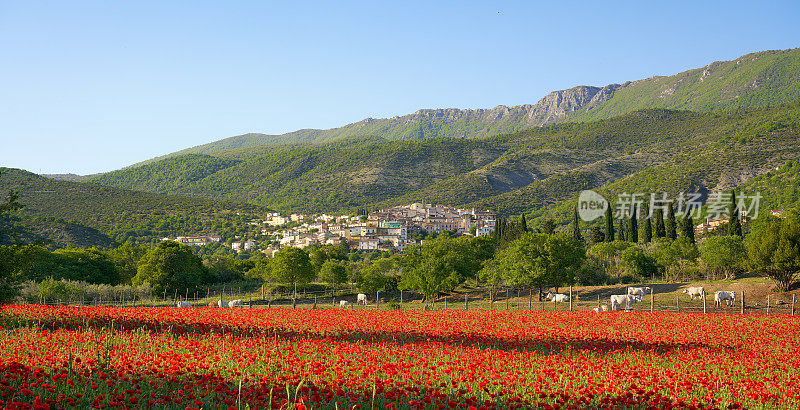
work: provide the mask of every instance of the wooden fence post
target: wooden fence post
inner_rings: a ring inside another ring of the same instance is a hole
[[[744,314],[745,308],[745,293],[743,290],[742,294],[741,303],[741,314]]]
[[[465,302],[465,310],[468,310],[469,309],[468,304],[468,296],[465,292],[464,298]]]
[[[400,300],[399,304],[402,309],[403,299],[403,291],[401,288],[400,293]]]
[[[679,303],[679,297],[680,296],[676,295],[676,309],[678,313],[680,312]]]
[[[569,292],[569,310],[572,311],[573,311],[573,300],[572,302],[573,294],[573,287],[574,286],[570,285]]]
[[[517,296],[518,302],[517,309],[520,309],[520,305],[519,301],[520,297],[520,289],[517,289]]]
[[[376,291],[376,300],[375,305],[376,303],[376,309],[380,308],[379,307],[379,291]]]
[[[792,317],[795,313],[795,304],[796,294],[793,294],[792,297],[791,313]]]
[[[707,313],[706,301],[707,299],[705,291],[702,292],[703,304],[703,312],[704,314]]]
[[[314,298],[314,300],[313,309],[317,309],[317,296],[315,293]]]
[[[509,310],[509,291],[510,290],[506,289],[506,310]]]
[[[767,299],[766,314],[769,314],[770,306],[770,295],[768,295]]]
[[[444,298],[444,309],[446,310],[448,306],[448,299],[446,295]]]
[[[532,289],[529,289],[529,311],[532,310]]]

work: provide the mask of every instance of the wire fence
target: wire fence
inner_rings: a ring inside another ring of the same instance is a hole
[[[289,291],[270,290],[263,287],[254,291],[247,291],[241,288],[210,290],[203,292],[161,292],[160,296],[152,293],[141,295],[137,293],[75,298],[67,300],[49,299],[42,296],[25,298],[25,304],[120,307],[231,307],[227,302],[238,301],[234,307],[247,309],[258,308],[294,308],[298,309],[355,308],[417,309],[429,310],[452,309],[520,310],[539,311],[574,311],[609,310],[612,306],[609,300],[612,292],[580,292],[571,288],[564,293],[566,300],[556,302],[543,299],[538,290],[528,289],[497,288],[489,291],[481,290],[451,294],[434,298],[410,291],[380,292],[362,297],[352,288],[340,289]],[[796,299],[794,294],[790,303],[767,296],[764,300],[754,300],[741,291],[732,303],[717,304],[706,293],[696,299],[682,298],[671,293],[661,294],[650,292],[637,303],[616,306],[617,310],[630,311],[748,314],[778,314],[795,315]]]

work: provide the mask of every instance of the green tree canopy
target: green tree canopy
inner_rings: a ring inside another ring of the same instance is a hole
[[[761,217],[754,221],[750,232],[745,239],[749,261],[749,265],[752,269],[764,272],[775,282],[776,287],[780,292],[789,290],[797,272],[800,271],[800,216],[796,210],[786,212],[779,218],[769,215]]]
[[[702,244],[700,251],[700,256],[703,262],[714,272],[723,273],[726,277],[730,277],[743,270],[747,256],[747,251],[741,236],[713,236],[706,239]]]
[[[287,247],[277,252],[272,260],[270,274],[270,279],[275,282],[290,286],[294,286],[311,282],[315,277],[315,271],[310,261],[308,254],[302,249],[291,247]]]
[[[338,288],[347,283],[348,279],[348,271],[346,266],[342,261],[336,260],[327,260],[322,264],[319,274],[319,279],[326,283],[329,286],[333,288]]]
[[[623,273],[629,275],[636,277],[638,279],[647,278],[657,273],[658,269],[657,261],[651,256],[647,255],[641,247],[637,246],[631,246],[621,252],[619,266]]]
[[[161,241],[156,247],[152,249],[140,260],[137,274],[132,280],[132,284],[137,285],[148,283],[156,293],[165,290],[169,292],[187,290],[192,293],[199,287],[212,281],[199,256],[193,254],[189,247],[173,241]]]
[[[493,250],[492,242],[483,237],[471,238],[464,237],[458,238],[449,238],[445,236],[440,236],[435,239],[412,247],[406,250],[402,262],[404,270],[399,284],[399,288],[417,291],[429,297],[434,297],[440,293],[449,291],[469,278],[474,277],[480,269],[484,260],[490,258]]]
[[[545,286],[551,285],[556,287],[573,283],[575,277],[585,261],[586,253],[582,243],[569,235],[558,233],[552,235],[528,233],[512,243],[506,248],[500,251],[493,260],[489,261],[481,272],[481,277],[485,280],[502,283],[508,286],[517,287],[535,287],[541,289]]]

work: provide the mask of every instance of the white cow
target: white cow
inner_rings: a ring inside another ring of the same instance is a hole
[[[730,307],[736,300],[736,292],[732,291],[716,291],[714,296],[715,304],[718,308],[724,301]]]
[[[545,296],[546,300],[551,301],[562,303],[569,302],[570,299],[568,294],[555,294],[548,292],[549,293]]]
[[[594,308],[593,311],[596,312],[601,312],[608,311],[610,310],[608,306],[609,305],[603,304],[599,306]]]
[[[631,296],[638,296],[643,297],[648,294],[652,293],[652,289],[649,287],[628,287],[627,290],[627,294]]]
[[[180,308],[185,308],[190,307],[192,306],[190,302],[178,301],[177,303],[177,307]]]
[[[241,299],[238,299],[228,302],[228,307],[232,309],[238,307],[242,307],[243,304]]]
[[[220,308],[228,308],[228,301],[227,301],[223,299],[219,299],[217,302],[217,307]]]
[[[693,300],[695,296],[696,297],[702,297],[705,293],[705,291],[703,287],[687,287],[681,292],[690,296],[691,300]]]
[[[633,304],[642,301],[641,297],[628,295],[612,295],[610,298],[611,306],[611,310],[617,311],[619,307],[624,306],[628,307]]]
[[[352,306],[350,302],[345,300],[340,300],[340,308],[345,308],[350,307]]]
[[[357,295],[357,302],[355,303],[359,304],[363,302],[364,305],[366,305],[368,301],[367,298],[366,294],[360,293],[358,294]]]

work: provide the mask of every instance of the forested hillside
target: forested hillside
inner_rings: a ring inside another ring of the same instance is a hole
[[[260,146],[271,146],[278,149],[280,145],[296,143],[306,144],[327,142],[349,137],[370,135],[392,140],[400,140],[445,137],[458,138],[482,138],[557,123],[605,119],[646,108],[663,108],[704,112],[738,108],[772,106],[800,99],[800,49],[755,52],[729,61],[711,63],[706,66],[670,76],[659,76],[600,87],[592,86],[578,86],[565,90],[553,91],[535,103],[510,107],[500,106],[490,109],[422,109],[412,114],[381,119],[370,118],[340,127],[326,130],[304,129],[280,135],[252,133],[232,137],[186,149],[134,165],[153,162],[169,157],[187,154],[214,154],[219,151]]]
[[[283,147],[279,150],[239,149],[220,152],[225,160],[238,162],[202,178],[166,192],[176,194],[258,204],[285,211],[332,212],[426,200],[433,202],[493,209],[502,215],[539,214],[583,189],[605,186],[610,192],[621,189],[656,189],[671,191],[694,188],[732,187],[798,156],[798,130],[800,105],[794,103],[775,107],[705,113],[665,110],[644,110],[609,119],[585,123],[567,123],[475,140],[437,138],[409,141],[389,141],[379,138],[351,138],[325,144]],[[142,178],[143,172],[136,169],[122,170],[94,181],[119,186],[165,187],[176,161],[189,169],[197,168],[191,164],[209,161],[209,156],[184,156],[148,165],[147,173],[158,176],[151,183]],[[175,180],[190,179],[175,173]]]
[[[16,219],[27,242],[39,240],[50,241],[62,245],[69,243],[85,246],[109,246],[114,242],[123,243],[129,240],[144,241],[159,239],[166,236],[201,234],[221,234],[235,225],[243,225],[254,216],[268,211],[256,205],[231,203],[199,198],[180,197],[126,190],[94,184],[61,181],[45,178],[23,170],[0,167],[0,193],[12,190],[19,192],[19,202],[24,206]]]

